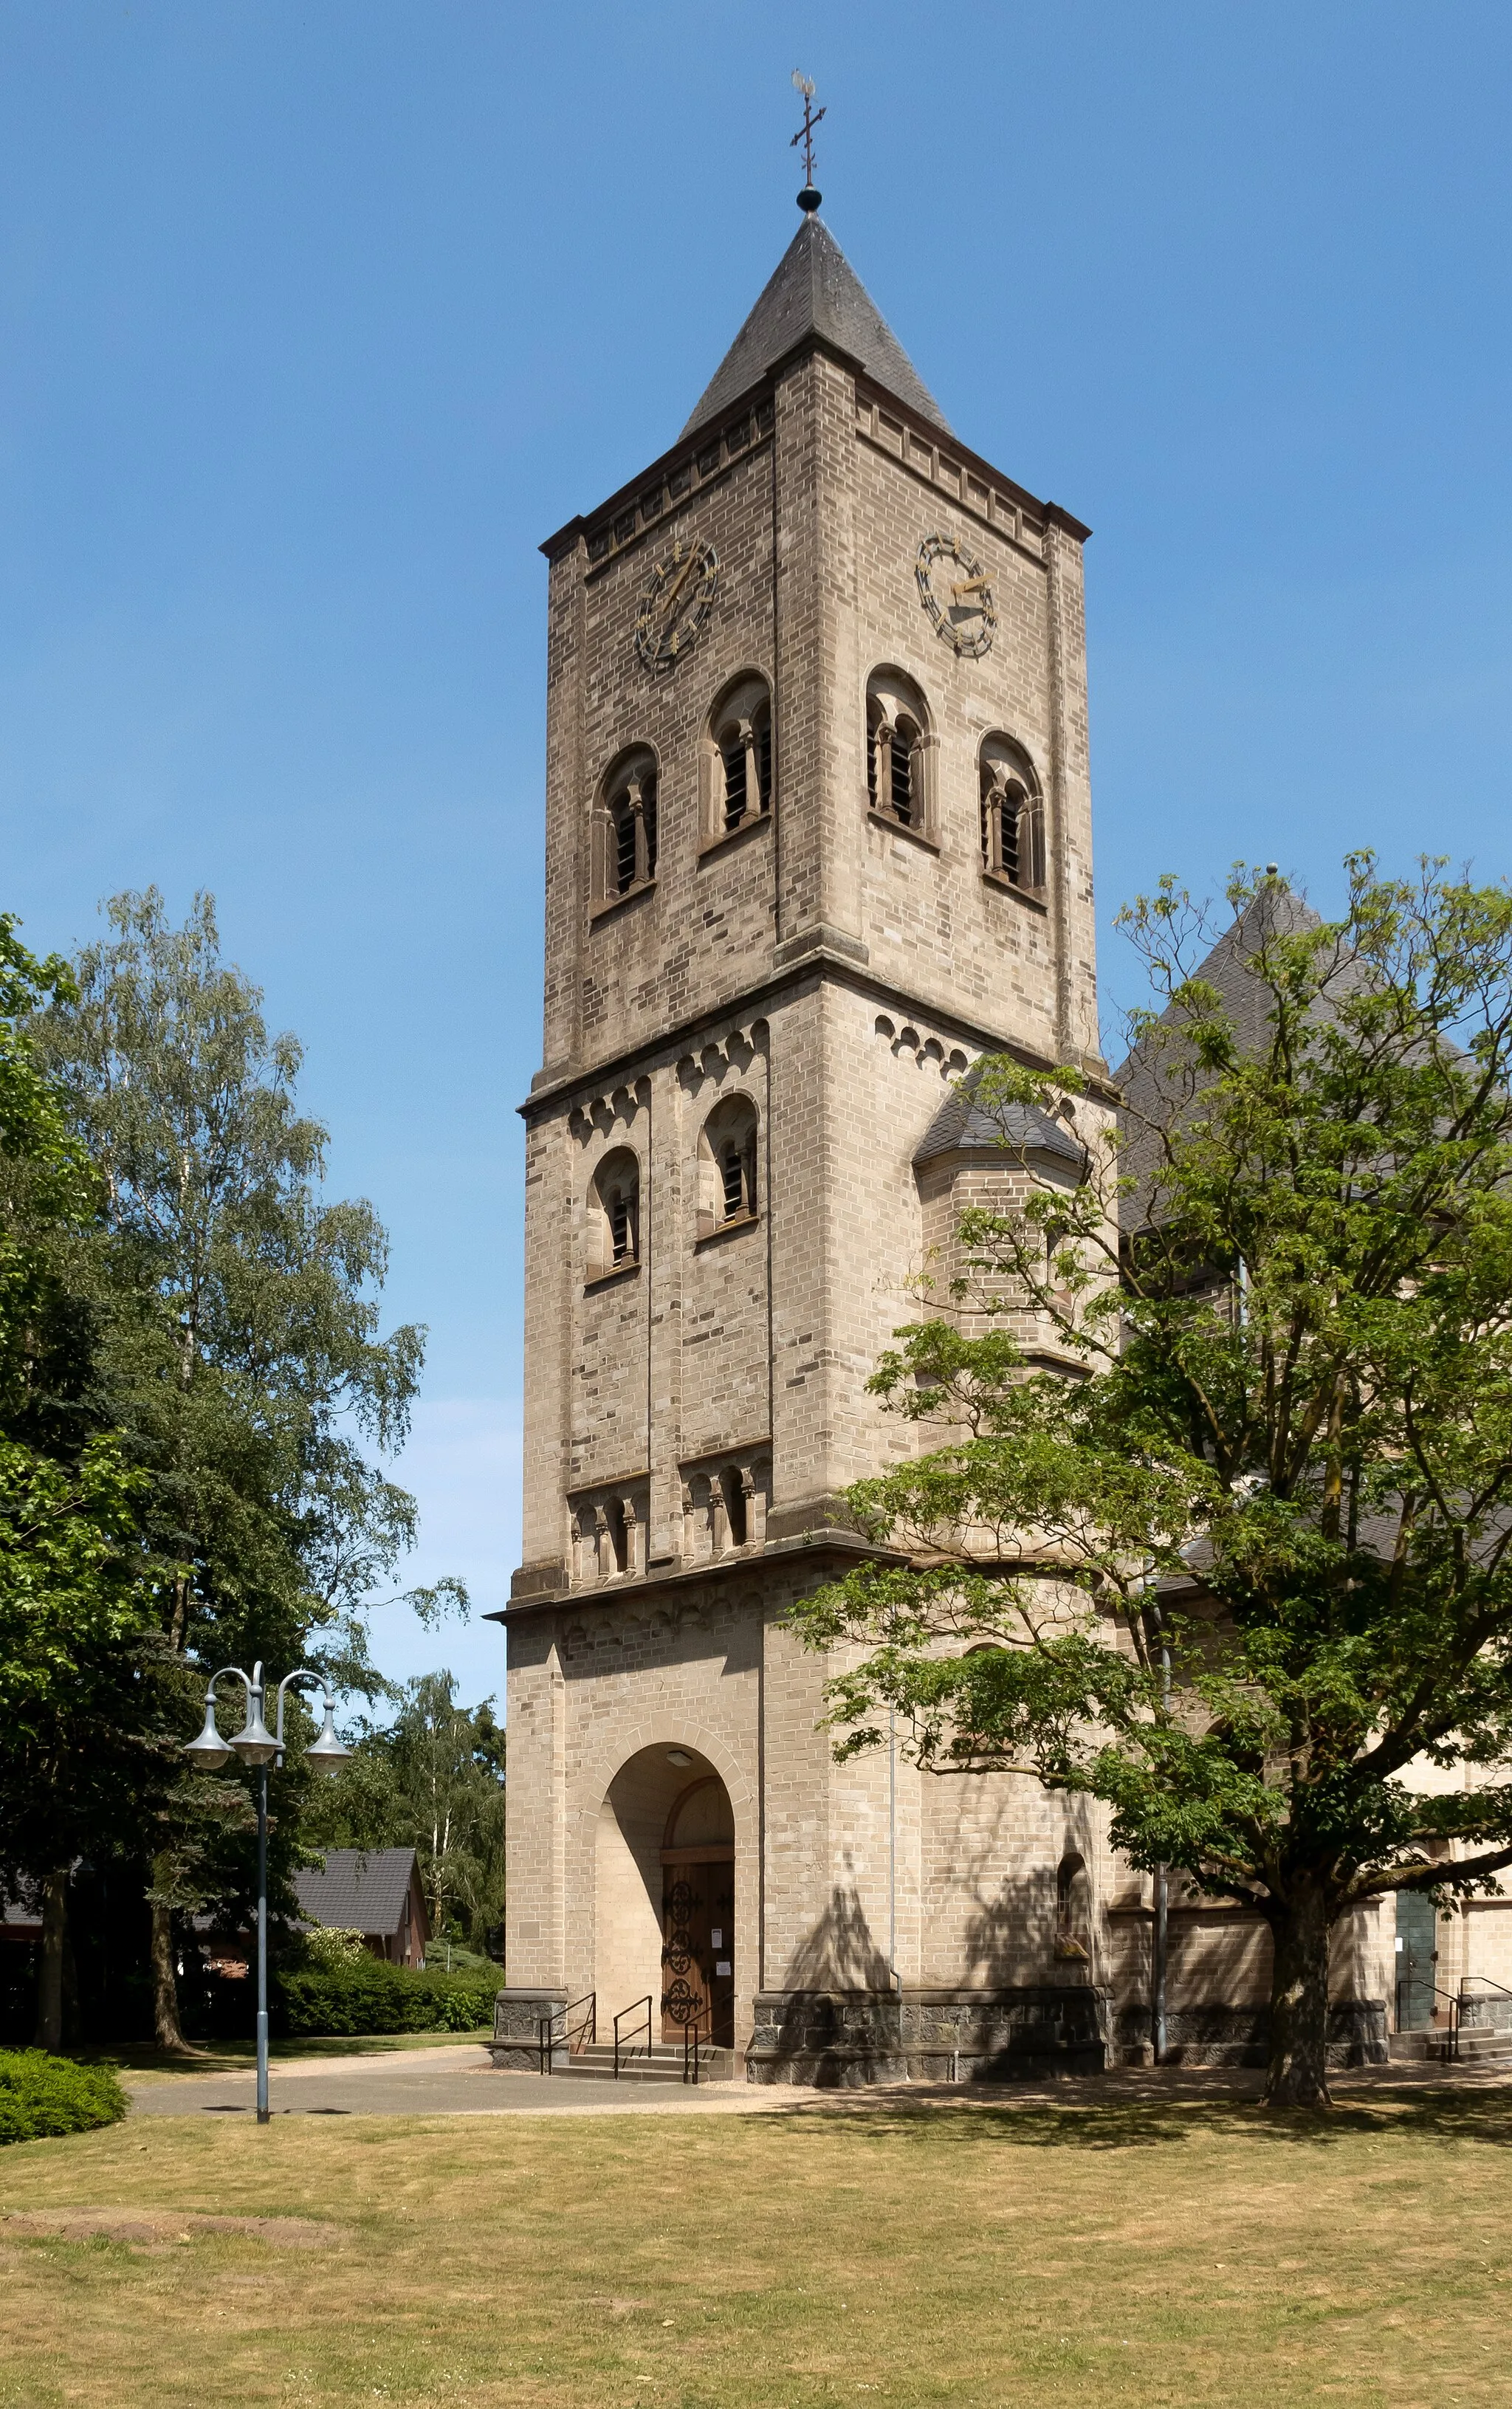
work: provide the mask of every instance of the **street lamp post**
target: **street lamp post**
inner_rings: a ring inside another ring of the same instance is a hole
[[[265,1685],[262,1663],[257,1661],[250,1677],[238,1666],[223,1667],[212,1676],[207,1688],[205,1726],[196,1738],[185,1744],[183,1753],[207,1772],[222,1769],[234,1751],[244,1764],[257,1772],[258,1897],[256,1948],[256,2118],[259,2125],[269,2122],[266,1956],[267,1777],[269,1765],[282,1766],[284,1751],[284,1696],[291,1685],[307,1682],[319,1684],[324,1694],[324,1720],[321,1732],[304,1752],[307,1761],[324,1777],[338,1774],[353,1753],[341,1742],[335,1729],[333,1694],[324,1677],[306,1667],[286,1675],[277,1689],[275,1730],[268,1732],[264,1718]],[[239,1679],[248,1695],[244,1727],[228,1741],[220,1737],[215,1719],[215,1686],[223,1678]]]

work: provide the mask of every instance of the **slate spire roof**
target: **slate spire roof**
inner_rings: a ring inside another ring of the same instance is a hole
[[[827,228],[815,215],[807,215],[683,430],[684,437],[692,434],[760,381],[770,368],[812,333],[857,363],[871,380],[948,435],[953,430]]]

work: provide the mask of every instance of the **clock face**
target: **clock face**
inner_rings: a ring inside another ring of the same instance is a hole
[[[654,671],[670,669],[693,647],[707,618],[717,591],[719,577],[718,558],[711,544],[679,541],[653,571],[641,595],[635,628],[635,649],[643,665]]]
[[[955,538],[935,536],[926,539],[919,550],[915,573],[921,601],[938,634],[959,656],[979,657],[990,649],[998,622],[990,583],[982,569]]]

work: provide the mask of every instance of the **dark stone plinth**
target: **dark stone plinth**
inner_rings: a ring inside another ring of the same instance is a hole
[[[1011,1988],[884,1992],[801,1991],[759,1993],[755,2002],[755,2027],[746,2056],[748,2081],[843,2088],[914,2080],[966,2083],[1009,2081],[1102,2071],[1106,2064],[1106,1995],[1083,1983]]]
[[[1165,2064],[1217,2067],[1264,2067],[1269,2059],[1270,2019],[1268,2006],[1240,2008],[1225,2002],[1208,2002],[1174,2009],[1168,2013]],[[1337,2001],[1329,2011],[1326,2064],[1336,2070],[1388,2063],[1386,2006],[1382,2000]],[[1124,2009],[1117,2022],[1116,2058],[1123,2064],[1150,2064],[1150,2010],[1142,2005]]]
[[[541,2071],[540,2027],[543,2017],[556,2017],[569,2003],[569,1992],[564,1987],[537,1989],[503,1988],[496,1994],[493,2039],[487,2043],[495,2069],[504,2070]]]

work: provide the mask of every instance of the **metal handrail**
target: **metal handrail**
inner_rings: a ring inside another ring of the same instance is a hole
[[[1404,1991],[1409,1987],[1418,1990],[1428,1989],[1435,1998],[1445,1999],[1448,2007],[1448,2020],[1447,2062],[1458,2062],[1461,2012],[1460,1996],[1444,1991],[1440,1986],[1415,1977],[1399,1977],[1396,1987],[1397,2030],[1402,2031],[1402,1998]]]
[[[713,2047],[712,2032],[713,2008],[706,2003],[703,2007],[697,2009],[684,2026],[684,2084],[697,2086],[699,2081],[700,2052],[699,2025],[703,2015],[708,2014],[710,2021],[710,2051]]]
[[[617,2080],[620,2074],[622,2045],[626,2052],[633,2048],[636,2037],[633,2032],[622,2042],[620,2027],[626,2020],[644,2014],[645,2043],[648,2056],[652,2047],[652,1995],[647,1994],[613,2017],[613,2077]]]
[[[585,2032],[588,2043],[596,2041],[596,1993],[590,1992],[563,2007],[552,2010],[538,2020],[538,2052],[540,2074],[545,2075],[554,2071],[555,2048],[559,2042],[566,2042],[569,2056],[580,2053]],[[569,2028],[569,2020],[578,2009],[583,2007],[589,2011],[573,2034]]]

